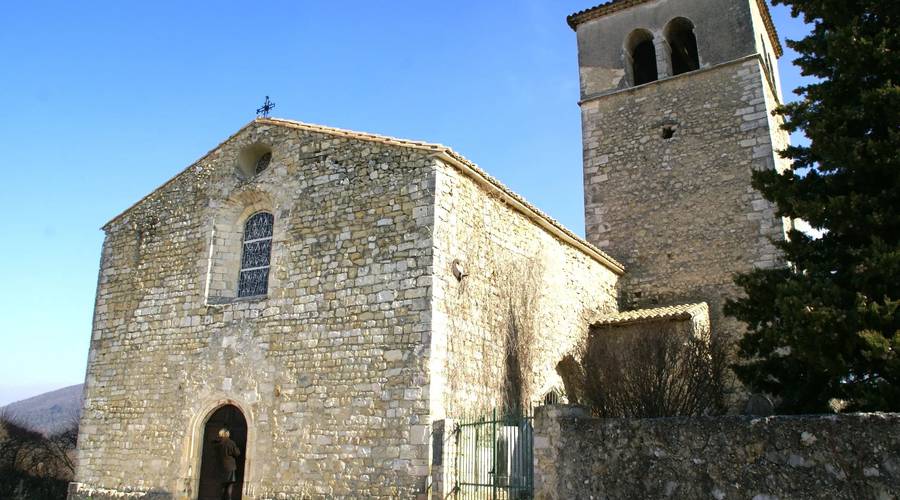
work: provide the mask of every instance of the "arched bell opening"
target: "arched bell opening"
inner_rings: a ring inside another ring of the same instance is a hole
[[[672,20],[668,23],[664,31],[665,37],[671,52],[671,58],[672,74],[677,75],[699,69],[699,57],[693,23],[689,20],[683,17],[679,17]]]
[[[655,81],[659,78],[657,66],[656,53],[653,36],[649,31],[643,29],[639,29],[632,32],[626,40],[625,48],[627,64],[630,74],[632,84],[636,86]]]

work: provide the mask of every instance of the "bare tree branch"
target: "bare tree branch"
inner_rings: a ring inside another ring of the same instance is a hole
[[[590,406],[595,414],[602,417],[654,417],[720,414],[726,412],[728,396],[733,389],[728,364],[730,350],[728,341],[721,336],[714,336],[710,339],[657,330],[651,330],[640,334],[606,335],[592,335],[579,364],[572,356],[563,359],[557,366],[557,370],[565,381],[567,391],[579,392],[573,397]]]

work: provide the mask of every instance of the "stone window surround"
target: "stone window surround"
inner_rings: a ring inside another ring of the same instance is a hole
[[[272,295],[278,287],[278,281],[275,270],[283,239],[284,224],[280,223],[272,197],[267,193],[257,188],[236,194],[220,204],[213,204],[213,217],[208,254],[205,259],[206,280],[205,297],[207,305],[227,304],[234,302],[262,300]],[[238,284],[244,240],[244,227],[248,219],[259,212],[268,212],[274,216],[269,278],[268,279],[268,293],[264,295],[238,297]]]

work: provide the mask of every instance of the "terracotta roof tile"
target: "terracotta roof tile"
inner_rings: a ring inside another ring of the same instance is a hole
[[[656,320],[670,320],[689,319],[698,314],[708,314],[708,305],[704,302],[699,303],[695,303],[655,308],[634,310],[621,312],[603,317],[593,323],[592,326],[607,326]]]
[[[756,0],[759,9],[763,17],[764,23],[767,29],[770,40],[777,57],[781,57],[783,54],[783,48],[782,46],[768,6],[765,0]]]
[[[574,31],[578,25],[587,21],[601,17],[617,11],[623,10],[636,5],[647,2],[652,0],[612,0],[587,9],[582,10],[567,16],[567,23]]]

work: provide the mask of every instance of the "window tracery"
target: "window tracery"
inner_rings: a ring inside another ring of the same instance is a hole
[[[244,229],[240,272],[238,284],[238,297],[244,297],[262,295],[267,294],[271,254],[274,217],[270,212],[260,212],[253,215],[246,221]]]

